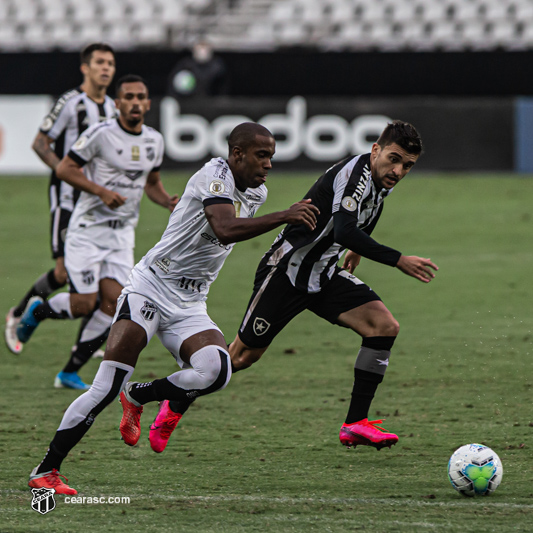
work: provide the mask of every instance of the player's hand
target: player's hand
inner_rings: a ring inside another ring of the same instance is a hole
[[[311,204],[311,199],[304,199],[292,205],[286,212],[286,218],[285,222],[289,224],[305,224],[310,230],[314,230],[316,228],[317,216],[320,213],[318,208]]]
[[[127,198],[122,196],[118,193],[105,188],[104,187],[98,195],[105,205],[106,205],[112,209],[115,209],[121,206],[126,202]]]
[[[435,273],[431,269],[435,271],[439,270],[438,266],[429,259],[415,256],[403,256],[402,254],[396,266],[398,268],[404,273],[426,283],[430,282],[435,277]]]
[[[168,199],[168,204],[167,206],[171,213],[174,209],[178,203],[180,199],[181,198],[177,195],[174,195]]]
[[[348,250],[345,256],[342,268],[347,270],[351,275],[355,269],[359,265],[361,258],[361,256],[350,250]]]

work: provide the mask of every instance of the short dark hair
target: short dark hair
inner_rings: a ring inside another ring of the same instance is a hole
[[[144,84],[148,91],[148,86],[145,80],[141,76],[133,74],[127,74],[118,79],[115,88],[115,94],[117,98],[119,94],[122,86],[122,85],[126,83],[130,83],[139,82]]]
[[[98,51],[109,52],[115,56],[115,52],[111,46],[105,43],[92,43],[85,47],[80,53],[80,58],[81,64],[89,64],[94,51]]]
[[[232,130],[228,138],[229,154],[237,146],[244,150],[245,150],[255,142],[256,135],[274,138],[273,134],[266,128],[260,124],[252,122],[246,122],[238,125]]]
[[[382,148],[394,143],[398,145],[409,153],[411,154],[420,155],[423,151],[423,147],[421,138],[414,126],[409,123],[397,120],[387,125],[376,142]]]

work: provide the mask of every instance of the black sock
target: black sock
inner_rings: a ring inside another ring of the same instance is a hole
[[[109,334],[109,328],[104,334],[94,339],[84,342],[78,341],[71,353],[70,359],[62,371],[67,373],[76,372],[80,369],[105,342]]]
[[[129,392],[130,396],[136,401],[142,405],[154,401],[161,401],[167,399],[173,402],[180,402],[180,408],[183,402],[192,403],[191,399],[187,397],[187,391],[179,388],[172,384],[167,378],[163,378],[151,382],[134,384]]]
[[[65,283],[60,283],[56,280],[53,269],[48,272],[41,275],[26,294],[17,307],[13,311],[14,317],[20,317],[23,313],[30,299],[34,296],[39,296],[45,299],[54,292],[65,285]]]
[[[64,311],[60,313],[56,313],[51,307],[47,300],[34,309],[33,314],[37,321],[41,321],[45,319],[68,319],[70,318],[67,312]]]
[[[194,400],[190,400],[186,399],[188,400],[170,401],[169,402],[169,407],[174,413],[178,413],[183,415],[194,401]]]
[[[383,381],[383,375],[365,371],[356,368],[354,371],[354,382],[349,410],[345,422],[347,425],[361,420],[368,417],[368,413],[374,396],[379,384]]]

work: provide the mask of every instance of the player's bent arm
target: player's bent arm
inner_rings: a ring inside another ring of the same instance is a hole
[[[146,184],[144,189],[150,200],[157,204],[169,209],[172,212],[179,200],[179,195],[170,196],[165,189],[160,178],[160,174],[159,170],[152,170],[148,176]]]
[[[67,155],[59,163],[56,168],[57,177],[79,190],[98,196],[108,207],[115,208],[125,203],[126,198],[115,192],[105,188],[87,179],[81,169],[82,165]]]
[[[307,201],[302,201],[293,205],[287,210],[273,213],[254,218],[236,218],[235,209],[232,203],[213,203],[205,206],[205,214],[210,225],[219,241],[223,244],[229,244],[250,239],[276,228],[284,224],[305,224],[311,231],[316,225],[316,215],[318,209]]]
[[[42,161],[49,167],[53,170],[55,170],[60,160],[59,158],[52,149],[51,146],[55,140],[39,130],[32,144],[32,148]]]
[[[353,253],[378,262],[391,266],[396,266],[401,256],[401,252],[381,244],[376,241],[359,228],[358,229],[355,217],[343,212],[338,212],[333,215],[334,219],[334,236],[335,242],[350,250]]]

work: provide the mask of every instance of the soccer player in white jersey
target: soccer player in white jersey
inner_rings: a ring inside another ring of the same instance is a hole
[[[160,401],[160,409],[150,433],[150,441],[154,451],[161,452],[182,414],[194,398],[224,389],[231,376],[231,364],[223,334],[207,313],[205,302],[210,285],[215,279],[236,242],[246,240],[286,223],[305,226],[310,231],[314,230],[318,209],[305,199],[286,210],[251,219],[266,198],[267,191],[264,185],[275,149],[275,139],[267,129],[257,123],[243,123],[234,128],[228,139],[229,157],[212,159],[189,180],[181,200],[171,217],[162,238],[133,269],[127,284],[120,296],[104,357],[90,390],[79,397],[67,410],[44,459],[31,473],[28,486],[54,488],[58,494],[76,494],[75,490],[60,480],[59,471],[62,461],[90,428],[96,416],[120,394],[124,412],[120,426],[121,434],[126,444],[135,445],[140,438],[140,418],[145,402]],[[155,333],[183,369],[169,376],[146,383],[129,382],[139,355]]]
[[[38,278],[17,306],[10,309],[6,318],[5,338],[7,346],[13,353],[18,354],[22,351],[23,345],[16,336],[16,328],[30,299],[35,296],[46,297],[66,285],[67,275],[64,264],[64,240],[69,220],[79,194],[72,186],[57,177],[56,168],[60,161],[68,152],[73,144],[88,127],[116,116],[115,101],[105,94],[115,74],[115,59],[113,50],[109,45],[102,43],[93,43],[84,48],[80,53],[81,64],[80,69],[83,75],[83,83],[78,87],[63,93],[56,101],[50,112],[44,119],[32,145],[35,152],[52,171],[49,188],[49,196],[51,216],[51,238],[52,256],[55,261],[55,267]],[[78,388],[79,377],[75,373],[59,382],[64,386]],[[83,327],[80,332],[80,337],[83,332]]]
[[[72,319],[85,316],[92,312],[99,298],[100,304],[78,342],[77,352],[84,355],[82,362],[72,360],[68,363],[79,368],[106,340],[116,307],[116,301],[133,267],[134,234],[139,215],[140,202],[144,192],[154,202],[172,211],[178,201],[178,196],[169,196],[161,183],[159,170],[163,158],[164,146],[162,134],[144,124],[144,116],[151,106],[146,85],[140,76],[128,75],[118,80],[116,105],[121,114],[118,118],[94,125],[83,133],[57,167],[57,176],[82,192],[69,222],[65,251],[65,263],[69,278],[70,293],[60,293],[45,301],[36,296],[30,303],[17,328],[17,336],[22,343],[27,342],[40,322],[45,319]]]
[[[306,195],[320,210],[315,231],[303,232],[301,227],[290,225],[284,228],[270,249],[263,257],[257,270],[253,293],[238,334],[229,348],[234,371],[249,367],[260,358],[279,332],[297,315],[306,309],[334,324],[349,328],[363,337],[355,363],[352,396],[347,415],[339,435],[341,443],[347,446],[368,445],[378,449],[395,444],[398,440],[397,435],[387,432],[378,426],[381,420],[368,421],[368,414],[372,400],[388,366],[392,346],[399,331],[399,324],[375,292],[352,274],[362,257],[397,268],[404,273],[426,283],[433,279],[438,268],[430,259],[404,255],[398,251],[378,243],[370,236],[382,212],[385,199],[412,168],[422,152],[422,142],[416,129],[408,123],[396,121],[387,126],[369,153],[350,157],[331,167],[313,186]],[[336,265],[342,254],[347,249],[343,270]]]

